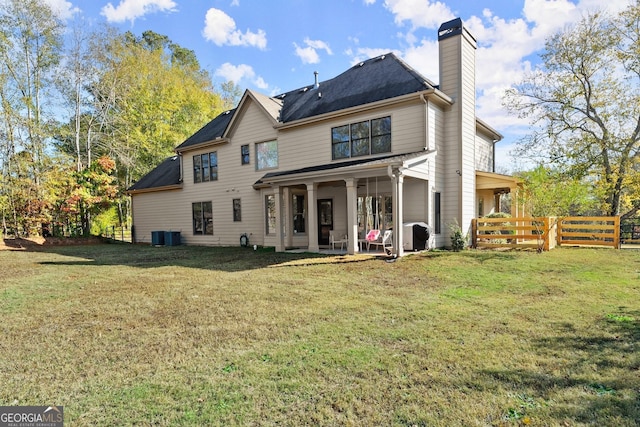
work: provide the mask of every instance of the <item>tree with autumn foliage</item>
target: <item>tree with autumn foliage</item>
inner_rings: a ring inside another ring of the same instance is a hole
[[[55,208],[56,224],[59,227],[66,225],[74,225],[75,234],[87,236],[90,232],[92,217],[112,206],[116,199],[118,194],[116,179],[114,175],[115,167],[115,161],[105,155],[95,160],[88,168],[73,172],[71,185],[64,188],[65,192],[61,193]]]

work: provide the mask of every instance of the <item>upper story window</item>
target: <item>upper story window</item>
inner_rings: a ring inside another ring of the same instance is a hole
[[[269,141],[255,144],[256,150],[256,169],[259,170],[277,168],[278,166],[278,146],[277,141]]]
[[[218,180],[218,168],[217,151],[200,155],[193,156],[194,176],[194,183],[213,181]]]
[[[242,145],[241,148],[241,163],[242,165],[249,164],[250,162],[250,152],[249,145]]]
[[[362,156],[373,154],[386,153],[391,151],[391,116],[364,121],[332,128],[332,159],[339,159]]]

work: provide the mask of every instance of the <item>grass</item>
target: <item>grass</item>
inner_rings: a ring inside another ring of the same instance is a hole
[[[115,244],[0,251],[0,334],[0,405],[64,405],[66,425],[355,425],[436,426],[600,425],[635,426],[640,418],[640,254],[635,250],[558,249],[542,254],[527,252],[432,252],[408,256],[393,263],[367,257],[285,254],[241,248],[152,247]]]

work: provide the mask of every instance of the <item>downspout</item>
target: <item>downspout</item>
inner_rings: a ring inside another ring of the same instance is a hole
[[[180,161],[180,165],[179,182],[182,183],[183,181],[183,157],[182,153],[177,153],[178,157],[179,156]]]

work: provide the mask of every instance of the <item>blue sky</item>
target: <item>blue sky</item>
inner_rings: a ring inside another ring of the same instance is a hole
[[[313,83],[313,71],[319,71],[320,81],[334,77],[359,61],[388,52],[394,52],[423,75],[438,83],[438,60],[436,35],[439,24],[459,16],[477,40],[477,115],[506,136],[497,146],[497,169],[501,172],[512,171],[520,166],[509,154],[512,144],[527,131],[527,123],[506,114],[501,105],[502,92],[522,79],[525,72],[536,66],[546,37],[578,20],[588,11],[599,10],[618,11],[629,5],[629,0],[491,0],[483,2],[474,0],[311,0],[46,0],[67,20],[83,19],[90,26],[106,23],[138,35],[147,29],[166,35],[174,42],[195,51],[201,66],[209,71],[217,84],[231,79],[243,89],[252,89],[268,95],[273,95]]]

